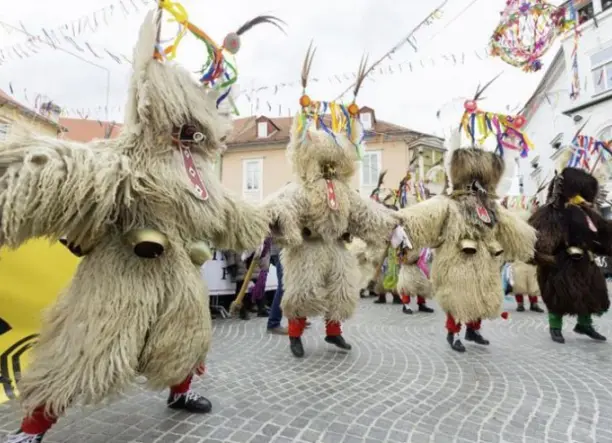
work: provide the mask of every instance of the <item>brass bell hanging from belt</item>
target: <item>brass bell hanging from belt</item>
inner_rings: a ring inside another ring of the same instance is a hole
[[[580,260],[584,255],[584,251],[583,249],[578,247],[572,246],[573,247],[569,247],[565,250],[570,257],[571,258],[575,260]]]
[[[497,257],[502,255],[504,251],[503,247],[500,243],[496,241],[493,241],[487,245],[489,251],[493,256]]]
[[[138,257],[151,259],[156,258],[162,255],[168,246],[168,239],[164,234],[156,230],[148,228],[141,229],[135,229],[128,232],[124,235],[126,242],[132,247],[133,251]]]
[[[471,255],[475,254],[477,251],[477,242],[473,240],[467,239],[465,239],[460,241],[460,248],[462,252],[466,254]]]
[[[213,255],[209,247],[205,242],[199,241],[191,244],[188,249],[190,258],[192,263],[197,266],[202,266],[206,262],[211,259]]]

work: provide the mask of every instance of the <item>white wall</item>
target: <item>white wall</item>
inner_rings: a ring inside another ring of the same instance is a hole
[[[568,97],[571,86],[571,56],[574,43],[572,32],[568,33],[562,40],[563,50],[562,63],[551,72],[545,88],[549,95],[550,105],[542,93],[532,114],[526,115],[528,122],[525,128],[527,134],[536,146],[527,159],[521,159],[517,173],[523,176],[523,189],[525,195],[533,195],[538,185],[537,181],[534,177],[531,161],[538,155],[540,169],[539,180],[549,179],[554,172],[555,162],[552,157],[556,150],[551,146],[551,142],[559,133],[563,133],[562,144],[567,146],[578,129],[589,120],[582,133],[597,138],[603,130],[612,124],[612,99],[579,111],[574,115],[580,115],[582,120],[576,123],[572,118],[562,115],[564,111],[590,102],[601,96],[609,95],[610,91],[598,95],[594,94],[594,82],[592,78],[590,56],[608,47],[612,47],[612,8],[596,16],[599,27],[595,27],[593,19],[580,27],[582,34],[578,46],[578,68],[581,85],[580,96],[576,101]]]

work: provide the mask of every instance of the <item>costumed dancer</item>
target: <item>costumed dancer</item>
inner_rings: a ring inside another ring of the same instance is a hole
[[[370,252],[376,262],[379,262],[384,255],[382,262],[375,264],[381,268],[376,270],[373,279],[368,283],[367,290],[378,298],[373,303],[380,304],[386,304],[387,292],[392,293],[393,304],[401,304],[402,301],[397,290],[397,285],[399,268],[399,264],[397,254],[395,250],[387,246]],[[370,198],[391,210],[396,211],[399,209],[397,205],[397,191],[392,189],[383,187],[386,171],[382,171],[379,175],[377,186],[371,193]]]
[[[540,291],[537,280],[535,260],[528,262],[516,261],[505,264],[505,271],[511,276],[508,280],[510,284],[505,287],[505,295],[513,293],[517,304],[517,312],[525,312],[525,297],[528,297],[530,305],[529,311],[540,313],[545,311],[538,305],[538,299],[540,295]],[[533,210],[537,209],[537,197],[532,197],[527,201],[528,207],[526,205],[515,207],[508,203],[508,196],[502,200],[502,206],[516,213],[524,220],[527,221],[531,215]]]
[[[275,221],[272,233],[285,244],[281,257],[284,273],[285,293],[282,302],[282,309],[289,322],[290,349],[295,357],[304,357],[304,350],[301,338],[307,317],[320,316],[325,318],[326,342],[345,350],[352,349],[342,336],[341,323],[353,315],[359,300],[359,270],[355,256],[346,246],[353,236],[373,245],[382,243],[392,232],[405,234],[401,228],[395,229],[401,217],[371,200],[362,198],[350,185],[363,149],[363,129],[359,120],[359,108],[354,101],[348,106],[332,102],[315,102],[305,93],[314,51],[311,44],[303,66],[301,79],[304,92],[300,100],[301,110],[294,119],[287,153],[297,178],[296,182],[267,198],[265,204]],[[365,61],[362,61],[354,91],[355,98],[366,75]]]
[[[230,91],[211,87],[216,80],[232,77],[222,50],[237,51],[242,33],[262,22],[276,23],[272,17],[258,17],[227,36],[221,48],[183,17],[180,24],[206,42],[211,57],[200,83],[193,80],[191,71],[164,60],[172,57],[176,44],[163,50],[158,39],[162,10],[178,15],[175,4],[161,1],[157,12],[148,13],[142,26],[135,50],[125,121],[119,137],[82,144],[48,137],[26,137],[9,142],[0,148],[0,198],[3,210],[0,219],[0,244],[15,248],[34,237],[67,238],[67,244],[84,253],[73,279],[46,314],[32,361],[19,384],[20,398],[26,416],[17,434],[8,436],[8,442],[37,443],[72,404],[97,405],[126,391],[141,374],[151,389],[171,388],[167,403],[170,408],[202,413],[212,410],[210,401],[190,390],[192,375],[202,371],[212,335],[208,292],[200,274],[200,266],[211,256],[208,243],[224,249],[245,250],[255,248],[263,241],[270,227],[266,212],[229,196],[212,172],[212,161],[223,147],[223,138],[232,125],[229,115],[216,109]]]
[[[464,323],[467,327],[465,339],[483,345],[490,344],[480,333],[481,320],[499,318],[502,307],[502,281],[500,271],[502,267],[503,259],[529,261],[533,255],[536,231],[518,217],[496,203],[495,190],[503,179],[505,184],[511,181],[512,171],[508,169],[504,178],[504,159],[512,166],[511,155],[514,149],[503,149],[512,138],[500,137],[504,144],[497,145],[504,157],[477,147],[474,138],[470,148],[461,148],[461,131],[455,130],[450,138],[450,143],[445,160],[446,171],[450,185],[449,194],[437,196],[415,205],[400,210],[407,219],[414,248],[431,247],[436,249],[431,271],[432,283],[435,299],[447,315],[447,340],[452,349],[464,353],[465,348],[458,335]],[[466,102],[466,109],[477,110],[475,101],[483,90],[479,90],[474,100]]]
[[[552,340],[558,343],[566,342],[562,333],[563,315],[577,315],[577,322],[573,332],[585,335],[595,340],[603,341],[607,338],[597,332],[593,326],[592,315],[601,315],[609,309],[610,304],[606,280],[601,270],[594,261],[594,255],[612,255],[612,225],[598,213],[595,204],[599,189],[598,180],[588,172],[574,167],[567,167],[554,177],[549,186],[547,202],[532,215],[529,222],[539,232],[536,247],[537,276],[542,298],[549,312],[549,326]]]
[[[433,296],[432,286],[430,280],[430,265],[433,255],[431,248],[424,248],[420,250],[398,251],[399,268],[397,288],[400,294],[403,305],[402,311],[406,314],[414,313],[410,307],[411,298],[416,297],[418,312],[433,313],[433,309],[426,305],[426,301]],[[411,175],[409,171],[399,184],[399,204],[402,209],[411,204],[425,200],[430,197],[430,192],[425,186],[423,182],[419,183],[414,195],[410,192],[411,184]]]

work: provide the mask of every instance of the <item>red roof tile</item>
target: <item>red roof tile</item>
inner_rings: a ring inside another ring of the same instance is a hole
[[[106,131],[112,126],[110,138],[115,138],[120,132],[122,125],[118,123],[101,121],[90,119],[60,118],[60,123],[68,130],[62,137],[70,140],[82,142],[88,142],[97,139],[105,139]]]

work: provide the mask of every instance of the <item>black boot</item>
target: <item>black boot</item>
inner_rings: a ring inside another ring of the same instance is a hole
[[[21,429],[14,434],[7,435],[6,443],[38,443],[42,442],[43,436],[44,438],[45,433],[35,434],[26,434]]]
[[[184,410],[186,412],[203,414],[204,413],[209,413],[212,409],[212,405],[210,401],[203,396],[192,391],[188,391],[187,393],[181,394],[174,394],[170,393],[167,403],[168,407],[172,409]]]
[[[249,311],[248,313],[248,308],[246,304],[244,304],[240,307],[239,314],[239,318],[243,320],[249,320],[250,318]]]
[[[433,313],[434,311],[434,309],[429,307],[424,303],[422,303],[418,305],[418,311],[420,312],[429,313]]]
[[[466,341],[471,341],[481,345],[489,345],[490,343],[489,341],[482,337],[482,336],[479,331],[468,327],[467,329],[466,327],[466,332],[465,337]]]
[[[543,313],[544,311],[539,305],[536,301],[535,303],[531,303],[530,307],[530,311],[539,313]]]
[[[326,336],[325,339],[326,342],[334,345],[341,349],[347,350],[351,350],[351,345],[346,342],[342,335],[338,335],[336,336]]]
[[[606,337],[600,334],[596,331],[592,325],[586,325],[576,324],[575,329],[574,327],[574,332],[579,334],[588,336],[594,340],[601,341],[607,341]]]
[[[466,351],[466,349],[459,338],[453,333],[449,332],[447,335],[447,341],[453,350],[454,350],[461,353]]]
[[[298,358],[303,358],[305,354],[301,339],[300,337],[290,337],[290,349],[293,355]]]
[[[522,302],[518,303],[517,308],[517,312],[524,312],[525,310],[524,304],[525,303]]]
[[[402,301],[399,295],[397,294],[392,294],[393,299],[392,303],[395,304],[402,304]]]
[[[382,293],[384,294],[379,294],[377,299],[373,302],[376,304],[385,304],[386,302],[386,294]]]
[[[376,291],[375,293],[376,282],[372,280],[370,281],[369,281],[366,289],[368,296],[377,296]]]
[[[408,314],[413,314],[413,310],[409,307],[410,306],[404,305],[402,309],[403,313]]]
[[[265,317],[265,318],[269,317],[269,310],[267,306],[265,304],[265,299],[262,297],[261,299],[257,300],[257,317]]]
[[[565,343],[565,340],[563,336],[562,331],[560,328],[552,328],[552,327],[549,329],[551,338],[554,342],[561,343],[561,344]]]

